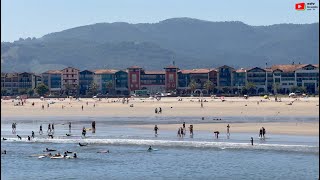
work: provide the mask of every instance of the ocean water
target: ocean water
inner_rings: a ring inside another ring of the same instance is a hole
[[[176,137],[176,131],[167,131],[161,130],[161,122],[157,123],[160,129],[159,135],[155,138],[153,130],[134,128],[123,125],[115,118],[107,118],[103,121],[99,119],[69,117],[64,119],[55,117],[45,120],[40,117],[36,118],[13,119],[17,124],[17,133],[23,138],[19,141],[16,136],[10,132],[12,119],[4,119],[1,123],[1,138],[6,137],[6,141],[1,140],[1,150],[7,150],[7,154],[1,154],[1,178],[6,179],[86,179],[90,178],[95,179],[288,179],[292,180],[319,179],[319,141],[317,136],[296,136],[268,134],[265,140],[260,140],[256,134],[244,133],[231,133],[229,138],[223,133],[219,134],[219,139],[215,139],[212,133],[204,131],[199,132],[195,131],[192,138],[188,134],[183,138]],[[77,152],[78,159],[55,159],[45,158],[39,159],[37,155],[44,154],[44,148],[56,149],[60,153],[67,151]],[[49,139],[47,135],[38,135],[38,128],[41,123],[45,133],[49,122],[55,122],[55,131],[53,139]],[[86,138],[81,138],[81,128],[85,126],[89,128],[93,119],[97,121],[97,130],[95,134],[88,132]],[[151,121],[158,122],[156,118],[141,119],[121,118],[125,124],[142,124]],[[72,136],[65,136],[68,131],[68,121],[72,121]],[[26,138],[34,130],[36,137],[29,142]],[[158,151],[147,151],[149,145]],[[254,137],[254,147],[250,143],[250,137]],[[88,143],[88,146],[80,147],[79,143]],[[111,153],[96,153],[108,149]],[[178,121],[188,119],[183,117],[182,119],[172,119],[171,121]]]

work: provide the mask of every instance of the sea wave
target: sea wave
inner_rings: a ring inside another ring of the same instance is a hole
[[[44,143],[77,143],[81,142],[82,143],[95,144],[118,145],[140,145],[155,146],[159,146],[177,148],[183,147],[190,148],[211,148],[218,149],[251,150],[270,150],[279,151],[298,152],[302,152],[319,153],[319,146],[303,145],[279,144],[265,144],[257,143],[252,146],[250,143],[245,143],[223,142],[198,141],[186,141],[164,140],[128,139],[70,139],[72,138],[64,139],[55,139],[35,138],[30,141],[23,139],[18,141],[17,138],[7,138],[6,142]]]

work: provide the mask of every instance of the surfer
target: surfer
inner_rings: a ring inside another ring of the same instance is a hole
[[[67,152],[64,152],[64,158],[68,157],[67,156]]]
[[[53,139],[53,135],[51,134],[49,134],[47,135]]]
[[[54,123],[52,123],[52,127],[51,125],[52,128],[52,131],[54,131]]]
[[[7,139],[3,137],[2,140],[7,140]]]
[[[149,145],[148,151],[152,151],[152,147],[150,146]]]
[[[157,135],[157,132],[159,128],[158,129],[157,125],[155,125],[154,130],[155,131],[155,135]]]
[[[74,152],[73,158],[77,158],[77,154],[75,153]]]
[[[70,151],[65,151],[68,153],[73,153]]]
[[[66,136],[71,136],[71,134],[66,134]]]
[[[28,141],[32,140],[31,139],[29,135],[28,137]]]
[[[262,127],[262,135],[265,140],[265,135],[266,131],[264,127]]]
[[[35,137],[34,132],[33,130],[32,132],[32,138],[34,138]]]
[[[57,150],[46,148],[47,149],[43,152],[48,152],[55,151]]]
[[[17,135],[18,139],[22,140],[20,139],[22,139],[21,136]]]
[[[252,147],[253,145],[253,137],[251,137],[251,141],[250,139],[251,142]]]

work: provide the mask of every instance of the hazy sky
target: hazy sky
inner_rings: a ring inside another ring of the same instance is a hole
[[[305,1],[292,0],[219,0],[154,0],[51,0],[1,0],[1,41],[9,41],[11,42],[20,38],[33,37],[40,37],[46,34],[63,30],[74,27],[103,22],[109,22],[150,23],[155,23],[169,18],[178,17],[188,17],[212,21],[241,21],[250,25],[267,25],[283,23],[296,23],[301,24],[319,22],[319,9],[312,11],[295,11],[295,3]],[[319,8],[319,0],[306,1],[304,2],[315,2]]]

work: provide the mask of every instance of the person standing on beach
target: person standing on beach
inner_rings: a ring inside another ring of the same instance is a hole
[[[251,141],[250,139],[251,142],[252,147],[253,145],[253,137],[251,137]]]
[[[186,131],[185,122],[183,122],[183,131],[182,135],[185,135]]]
[[[42,124],[40,125],[39,134],[42,135],[43,133],[42,128]]]
[[[16,133],[15,132],[15,125],[16,124],[12,123],[12,134]]]
[[[54,132],[54,124],[53,122],[51,127],[53,132]]]
[[[263,139],[265,139],[265,135],[266,131],[264,127],[262,127],[262,133]]]
[[[86,132],[86,130],[84,126],[82,130],[82,134],[85,138]]]
[[[263,134],[262,129],[263,128],[260,128],[259,135],[260,138],[262,138],[262,132]]]
[[[181,128],[179,128],[178,131],[177,136],[181,137]]]
[[[157,115],[158,111],[157,108],[155,108],[155,112]]]
[[[190,125],[189,129],[190,133],[190,136],[193,136],[193,125]]]
[[[161,115],[162,111],[162,108],[160,106],[159,108],[159,112]]]
[[[92,133],[95,133],[96,128],[96,124],[94,120],[92,123]]]
[[[42,105],[42,110],[44,110],[44,105]]]
[[[71,122],[69,122],[69,133],[71,133]]]
[[[155,134],[157,137],[157,132],[159,128],[157,126],[156,124],[154,128]]]
[[[229,132],[230,126],[228,123],[227,128],[227,135],[230,136],[230,130]]]
[[[36,137],[35,136],[34,131],[32,131],[32,138]]]
[[[81,108],[82,110],[83,112],[83,104]]]
[[[50,131],[51,133],[51,124],[48,124],[48,128],[47,132],[49,132]]]

